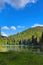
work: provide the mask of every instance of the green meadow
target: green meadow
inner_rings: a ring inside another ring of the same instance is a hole
[[[0,53],[0,65],[43,65],[43,55],[41,54],[31,54],[24,52],[26,53],[22,52],[3,52],[5,53]]]

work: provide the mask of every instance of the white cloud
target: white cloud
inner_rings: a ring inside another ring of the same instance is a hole
[[[12,30],[16,30],[16,27],[15,26],[11,26],[10,30],[11,29]]]
[[[10,4],[12,6],[16,8],[20,8],[25,7],[26,4],[31,3],[35,3],[37,1],[35,0],[6,0],[6,2]]]
[[[5,3],[10,4],[12,7],[17,8],[22,8],[26,6],[27,4],[32,3],[36,3],[37,0],[0,0],[0,9],[3,9],[5,7]]]
[[[8,30],[10,29],[6,26],[3,26],[2,29],[4,30]]]
[[[1,35],[4,36],[8,37],[8,35],[6,33],[2,32],[1,31]]]
[[[17,28],[24,28],[26,26],[19,26],[21,25],[17,26]]]
[[[4,0],[0,0],[0,12],[5,6],[5,5],[4,2],[5,4]]]
[[[43,24],[35,24],[31,27],[35,27],[39,26],[43,27]]]

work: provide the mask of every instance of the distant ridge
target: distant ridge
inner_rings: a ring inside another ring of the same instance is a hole
[[[2,36],[0,37],[5,38],[7,36]]]

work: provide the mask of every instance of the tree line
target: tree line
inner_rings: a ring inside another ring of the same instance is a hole
[[[38,50],[43,51],[43,31],[42,34],[38,42],[37,37],[36,35],[36,38],[33,34],[31,38],[32,39],[24,40],[26,39],[22,40],[19,40],[18,42],[19,48],[22,48],[20,47],[25,48],[27,47],[29,49],[34,49],[32,50],[36,49],[34,50],[40,49]],[[16,43],[15,39],[12,39],[12,44]],[[7,44],[11,45],[10,44],[10,39],[8,39],[7,42]],[[22,46],[23,44],[23,47]]]
[[[28,48],[31,49],[35,50],[40,49],[38,50],[43,51],[43,31],[42,34],[38,42],[37,37],[36,35],[36,38],[33,34],[32,37],[33,38],[26,40],[21,40],[19,41],[19,45],[25,45],[22,47],[26,48],[25,47],[26,44]],[[20,47],[21,49],[21,46]]]

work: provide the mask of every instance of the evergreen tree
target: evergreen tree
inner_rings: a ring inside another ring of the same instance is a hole
[[[37,36],[35,39],[35,49],[37,50],[39,47],[37,39]]]
[[[42,31],[42,35],[39,42],[40,46],[40,51],[43,51],[43,33]]]
[[[43,31],[42,33],[42,36],[41,39],[43,45]]]
[[[32,36],[32,41],[31,42],[33,47],[35,44],[35,39],[33,34]]]
[[[20,39],[19,44],[20,49],[21,48],[21,44],[22,44]]]
[[[30,49],[32,46],[31,40],[29,38],[27,41],[28,48]]]
[[[32,39],[32,44],[33,50],[37,50],[38,46],[37,37],[36,38],[33,34]]]

